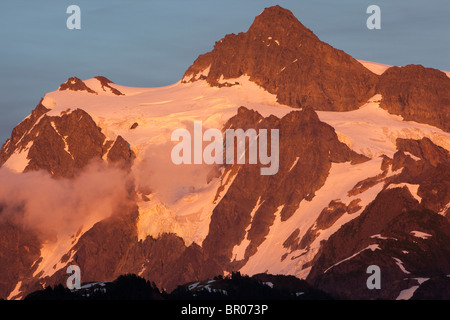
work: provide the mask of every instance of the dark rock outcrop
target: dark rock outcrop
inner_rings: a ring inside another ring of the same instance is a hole
[[[104,88],[107,88],[114,94],[119,96],[124,94],[117,89],[111,86],[110,84],[114,84],[114,83],[105,77],[101,76],[96,76],[95,79],[97,79],[100,83],[104,91],[108,91]]]
[[[108,161],[112,163],[118,163],[124,166],[124,167],[131,168],[132,162],[135,158],[135,155],[130,146],[129,143],[120,136],[118,136],[115,141],[111,148],[108,152],[107,157]]]
[[[220,86],[222,76],[225,81],[245,75],[249,75],[251,80],[273,94],[276,94],[279,102],[293,107],[311,107],[317,110],[348,111],[356,109],[370,98],[375,92],[378,77],[353,58],[342,51],[336,49],[321,41],[308,29],[299,22],[291,12],[278,6],[267,8],[257,17],[246,33],[230,34],[215,44],[213,51],[200,56],[186,72],[184,76],[185,81],[192,81],[204,79],[212,86]],[[210,67],[208,75],[200,75],[207,67]]]
[[[57,89],[60,91],[66,90],[79,91],[85,91],[89,93],[93,93],[96,94],[98,93],[88,87],[87,86],[83,81],[76,77],[70,77],[65,83],[61,84],[59,88]]]
[[[401,115],[405,120],[410,120],[435,126],[450,133],[450,78],[444,73],[438,70],[430,68],[426,68],[420,65],[408,65],[403,67],[392,67],[385,71],[380,77],[379,83],[377,87],[377,92],[381,93],[383,97],[380,106],[389,112],[397,115]]]

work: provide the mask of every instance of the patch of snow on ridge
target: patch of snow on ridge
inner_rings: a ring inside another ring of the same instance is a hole
[[[409,152],[404,152],[404,154],[410,157],[414,160],[416,161],[420,161],[422,159],[420,158],[416,156],[415,156]]]
[[[401,184],[391,184],[386,188],[388,189],[397,188],[401,188],[405,186],[406,186],[413,197],[420,203],[422,199],[418,194],[418,190],[420,186],[419,184],[399,183]]]
[[[374,235],[373,235],[369,238],[384,240],[396,240],[397,242],[397,239],[392,237],[385,237],[380,235],[382,234],[376,234]]]
[[[292,165],[291,166],[289,170],[289,172],[295,167],[298,162],[299,158],[300,157],[296,157],[296,159]]]
[[[358,60],[361,64],[372,72],[378,75],[380,75],[384,73],[388,68],[393,67],[390,65],[380,63],[362,60]]]
[[[20,299],[21,297],[21,293],[20,289],[22,284],[22,281],[19,281],[6,299],[7,300]]]
[[[393,257],[393,258],[395,261],[397,265],[401,270],[402,272],[406,274],[410,274],[410,272],[406,270],[404,266],[402,261],[400,259]]]
[[[413,236],[424,239],[429,239],[427,238],[432,237],[432,235],[430,234],[424,233],[426,232],[416,231],[412,231],[410,232]]]
[[[65,145],[64,149],[66,153],[68,153],[70,155],[73,160],[74,158],[74,157],[69,150],[69,146],[67,142],[67,137],[69,136],[63,136],[58,130],[55,125],[54,121],[50,121],[51,125],[55,132],[62,138]]]
[[[396,299],[397,300],[408,300],[412,297],[415,292],[419,287],[419,285],[417,285],[401,291]]]
[[[440,215],[444,215],[450,207],[450,203],[449,201],[439,213]]]
[[[430,279],[428,278],[413,278],[419,282],[419,285],[413,286],[407,289],[401,291],[399,295],[396,299],[397,300],[409,300],[414,294],[421,284]]]
[[[372,244],[374,245],[369,245],[369,246],[363,249],[349,257],[342,260],[329,267],[329,268],[324,271],[324,273],[326,273],[331,269],[336,266],[346,261],[350,260],[361,253],[362,252],[370,249],[371,251],[380,250],[381,250],[378,244]]]

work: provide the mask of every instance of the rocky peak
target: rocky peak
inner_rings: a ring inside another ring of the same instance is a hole
[[[375,92],[378,77],[353,58],[342,51],[334,48],[318,39],[311,31],[301,24],[289,10],[276,6],[267,9],[257,17],[252,25],[246,33],[231,34],[216,43],[213,51],[200,56],[186,72],[183,78],[183,82],[191,82],[199,80],[206,80],[210,85],[220,87],[225,79],[234,79],[244,75],[250,76],[250,80],[277,96],[278,102],[294,107],[311,107],[316,110],[346,111],[356,109],[370,98]]]
[[[248,31],[248,33],[254,36],[258,35],[261,36],[272,37],[276,36],[279,38],[287,38],[294,35],[295,37],[304,36],[313,38],[316,40],[320,40],[311,31],[298,21],[292,12],[277,5],[265,9],[261,14],[257,16]]]
[[[76,77],[70,77],[65,83],[61,84],[58,90],[61,91],[65,90],[80,91],[86,91],[90,93],[94,93],[97,94],[94,90],[90,89],[83,81]]]

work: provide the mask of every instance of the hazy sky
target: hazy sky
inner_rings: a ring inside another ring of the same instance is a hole
[[[322,40],[358,59],[368,60],[395,65],[418,64],[443,70],[450,70],[450,0],[444,0],[295,0],[275,1],[253,0],[147,0],[69,0],[36,1],[28,0],[0,0],[0,145],[9,137],[13,127],[29,114],[46,92],[54,91],[71,76],[87,79],[100,74],[121,85],[150,87],[167,85],[179,81],[184,72],[200,54],[210,51],[216,41],[220,40],[225,34],[246,31],[256,16],[266,7],[278,4],[292,11],[299,20]],[[66,25],[66,9],[71,3],[81,7],[81,30],[67,30]],[[366,26],[366,8],[373,3],[381,7],[381,30],[369,30]]]

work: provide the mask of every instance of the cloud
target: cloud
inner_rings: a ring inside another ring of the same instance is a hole
[[[136,164],[133,168],[134,175],[136,179],[137,191],[143,194],[155,193],[161,201],[169,205],[174,203],[187,194],[199,192],[208,187],[207,181],[208,177],[214,169],[214,165],[200,164],[185,164],[175,165],[171,159],[171,150],[177,142],[170,142],[149,146],[146,151],[142,161]]]
[[[100,162],[91,162],[79,176],[73,179],[55,179],[44,171],[21,173],[15,173],[6,168],[0,168],[0,223],[7,221],[23,224],[24,227],[34,230],[46,240],[55,239],[59,233],[74,233],[83,225],[88,222],[99,221],[114,214],[124,213],[129,205],[133,203],[133,180],[129,173],[116,167]]]

